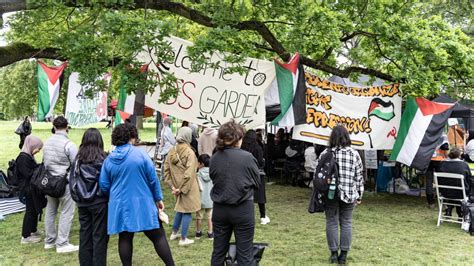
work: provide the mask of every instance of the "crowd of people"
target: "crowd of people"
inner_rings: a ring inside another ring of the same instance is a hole
[[[227,122],[217,129],[205,128],[199,137],[199,127],[184,122],[175,135],[171,129],[173,122],[171,118],[164,118],[158,153],[163,161],[161,175],[157,175],[154,163],[147,153],[133,146],[138,139],[138,132],[135,126],[129,123],[119,125],[113,129],[112,138],[113,150],[107,155],[101,133],[95,128],[86,129],[79,148],[68,138],[68,121],[60,115],[53,122],[52,136],[44,143],[36,136],[29,134],[22,138],[21,151],[16,160],[19,178],[22,182],[20,196],[26,205],[22,229],[21,244],[39,243],[43,239],[38,229],[38,220],[44,208],[44,249],[55,248],[58,253],[79,251],[79,261],[81,265],[106,265],[109,235],[118,234],[118,252],[123,265],[132,265],[134,233],[143,232],[152,243],[157,254],[166,265],[174,265],[174,260],[163,225],[167,220],[161,185],[169,188],[175,199],[173,225],[169,241],[179,240],[178,244],[183,246],[195,243],[188,231],[194,214],[196,218],[195,239],[202,238],[204,229],[207,223],[207,238],[213,240],[212,265],[223,265],[229,246],[230,237],[234,234],[237,248],[237,261],[242,265],[253,265],[253,241],[255,229],[255,202],[258,207],[262,226],[271,223],[266,211],[265,175],[272,170],[276,160],[284,158],[285,172],[290,175],[297,173],[303,169],[312,175],[318,166],[318,158],[329,152],[334,153],[338,167],[338,180],[335,198],[325,205],[326,233],[331,263],[345,263],[352,243],[352,214],[356,205],[361,204],[364,188],[363,165],[359,153],[350,147],[351,143],[349,134],[343,126],[336,126],[332,131],[327,147],[316,145],[308,145],[294,139],[282,129],[276,135],[268,134],[265,139],[263,130],[246,130],[239,124],[233,121]],[[29,185],[39,166],[34,156],[42,150],[44,167],[50,175],[67,179],[69,183],[60,197],[44,196]],[[466,163],[461,160],[461,153],[457,148],[450,150],[449,159],[435,165],[436,170],[464,174],[467,188],[471,177]],[[69,236],[76,206],[78,210],[80,227],[79,246],[69,243]],[[471,137],[468,145],[474,145]],[[299,177],[295,175],[293,182],[297,181]],[[55,223],[59,211],[59,222]]]

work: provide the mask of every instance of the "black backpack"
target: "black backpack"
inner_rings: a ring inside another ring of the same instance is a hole
[[[81,167],[80,163],[76,160],[73,166],[73,170],[71,173],[69,180],[69,185],[72,199],[78,203],[86,203],[94,201],[96,197],[100,197],[102,194],[99,187],[98,181],[96,180],[96,176],[100,173],[100,169],[96,169],[91,165],[87,166],[88,168],[84,169],[85,172],[81,171]]]
[[[12,191],[7,181],[7,177],[3,171],[1,169],[0,172],[0,198],[8,198],[12,196]]]
[[[54,198],[60,198],[65,194],[65,190],[68,182],[67,180],[67,176],[69,169],[67,171],[65,175],[61,176],[55,176],[45,169],[44,163],[41,163],[35,170],[33,176],[31,180],[31,185],[38,191],[46,195],[50,196]]]
[[[326,152],[320,156],[316,169],[314,173],[313,182],[313,189],[308,210],[310,213],[321,212],[325,211],[325,206],[328,199],[327,195],[329,190],[330,183],[335,179],[337,187],[338,181],[338,164],[336,158],[335,152],[331,149],[326,149]]]
[[[19,185],[19,181],[16,172],[16,161],[17,160],[13,159],[8,162],[8,164],[9,166],[7,170],[7,183],[11,186],[17,186]]]

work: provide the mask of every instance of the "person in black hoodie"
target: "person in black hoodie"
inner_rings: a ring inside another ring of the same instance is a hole
[[[72,169],[69,183],[72,197],[78,207],[80,230],[79,259],[80,265],[106,265],[108,237],[107,230],[107,213],[108,199],[100,190],[98,181],[100,174],[102,165],[106,156],[102,137],[98,129],[90,128],[84,133],[77,157]]]
[[[214,228],[214,235],[213,251],[211,261],[211,265],[224,265],[224,261],[229,248],[229,242],[233,232],[235,236],[237,251],[237,260],[240,265],[253,265],[253,243],[255,223],[253,200],[254,196],[254,189],[258,187],[260,182],[258,163],[251,153],[245,151],[240,149],[244,132],[244,128],[233,120],[222,125],[218,131],[217,144],[217,150],[213,155],[210,161],[210,177],[214,184],[211,194],[211,198],[214,203],[213,210],[212,220]]]
[[[464,184],[466,195],[469,195],[470,187],[472,186],[471,181],[472,176],[468,164],[460,159],[461,153],[460,149],[456,148],[453,148],[448,155],[448,159],[441,162],[439,169],[440,172],[452,173],[456,174],[460,174],[464,176]],[[445,197],[455,199],[462,199],[463,195],[461,190],[445,189],[440,188],[440,193]],[[438,181],[440,185],[456,186],[459,187],[460,185],[460,180],[451,179],[447,179],[440,177]],[[454,206],[448,205],[446,211],[445,215],[450,216],[452,215],[452,210]],[[456,210],[458,217],[462,217],[461,208],[460,206],[456,206]],[[451,203],[460,203],[455,201]]]
[[[265,163],[264,156],[263,147],[259,144],[257,134],[255,130],[248,130],[245,134],[242,143],[241,149],[250,152],[254,157],[257,161],[260,172],[260,184],[254,193],[254,202],[258,204],[260,215],[261,224],[264,225],[268,224],[270,222],[270,218],[266,214],[266,210],[265,205],[266,201],[265,180],[265,173],[263,170]]]
[[[38,203],[35,199],[30,184],[34,171],[38,166],[35,160],[34,155],[38,153],[43,147],[43,142],[36,136],[29,135],[25,139],[24,144],[20,153],[16,159],[16,172],[19,182],[20,193],[19,198],[26,204],[26,209],[23,221],[21,244],[36,243],[41,241],[40,235],[37,231],[38,218],[42,208],[37,207]],[[44,197],[42,201],[46,201]]]

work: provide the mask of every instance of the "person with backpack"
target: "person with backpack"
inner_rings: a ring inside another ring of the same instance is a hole
[[[78,207],[79,221],[80,225],[79,246],[79,261],[80,265],[106,265],[108,237],[107,232],[107,209],[108,199],[101,191],[99,185],[99,178],[103,162],[106,157],[103,140],[99,130],[95,128],[89,128],[85,132],[75,161],[73,165],[69,180],[69,185],[72,197]]]
[[[143,232],[153,244],[156,252],[166,265],[175,265],[166,237],[165,231],[159,219],[159,213],[165,209],[160,183],[157,177],[154,164],[146,152],[134,147],[131,143],[130,125],[120,124],[112,131],[112,144],[117,147],[107,156],[102,166],[99,181],[100,190],[109,197],[107,230],[109,235],[119,234],[119,240],[118,249],[121,262],[124,266],[132,265],[133,247],[133,239],[136,232]]]
[[[25,140],[27,136],[31,134],[32,130],[31,122],[30,121],[29,116],[25,116],[24,120],[18,127],[14,132],[20,136],[20,139],[19,148],[22,149]]]
[[[23,220],[21,244],[37,243],[41,241],[41,238],[37,228],[39,214],[37,210],[37,206],[30,184],[32,178],[35,170],[38,166],[34,157],[43,147],[43,143],[37,136],[30,135],[25,138],[25,141],[21,151],[16,160],[15,172],[20,184],[19,183],[20,193],[19,198],[26,204],[26,208]]]
[[[244,129],[241,125],[234,121],[229,121],[221,126],[218,131],[217,146],[217,150],[211,158],[210,165],[210,176],[213,182],[213,188],[211,192],[211,198],[214,204],[213,209],[212,221],[214,229],[214,236],[213,251],[211,261],[211,265],[224,265],[225,259],[229,249],[229,244],[232,234],[235,235],[237,259],[239,265],[255,265],[253,243],[255,227],[254,190],[259,186],[260,180],[259,170],[257,161],[254,156],[250,153],[241,149],[242,139],[244,135]]]
[[[346,264],[347,256],[351,246],[352,238],[352,215],[355,205],[360,204],[364,190],[363,169],[362,161],[357,151],[351,148],[351,140],[347,129],[340,124],[332,129],[329,141],[329,147],[321,153],[316,168],[315,179],[325,174],[317,171],[322,168],[318,166],[331,154],[326,154],[332,152],[336,167],[334,173],[329,173],[332,177],[329,184],[324,212],[326,217],[326,234],[328,246],[331,253],[330,258],[330,263]]]
[[[48,176],[54,177],[62,186],[55,187],[62,192],[54,191],[49,192],[57,192],[62,195],[55,197],[48,195],[47,198],[48,202],[46,208],[45,219],[45,232],[46,236],[44,249],[56,248],[57,253],[64,253],[77,251],[79,247],[69,243],[69,235],[74,215],[75,204],[71,196],[69,186],[67,186],[67,181],[71,167],[77,155],[77,147],[68,137],[68,121],[63,116],[59,116],[53,120],[53,126],[54,134],[45,142],[43,154],[44,165]],[[59,208],[61,208],[58,229],[56,229],[55,220]]]
[[[201,204],[200,189],[196,171],[198,167],[198,163],[194,151],[190,146],[192,139],[192,129],[185,126],[179,129],[177,137],[177,143],[169,152],[164,167],[165,171],[164,174],[166,183],[171,189],[176,200],[175,209],[176,214],[174,218],[173,229],[170,240],[180,239],[178,244],[181,246],[192,244],[195,241],[187,238],[189,226],[192,220],[192,214],[201,209]],[[181,235],[177,232],[181,226]]]

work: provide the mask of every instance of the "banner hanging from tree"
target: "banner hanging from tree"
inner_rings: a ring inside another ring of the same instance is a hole
[[[402,101],[399,83],[387,85],[366,87],[351,87],[329,81],[305,72],[306,86],[306,124],[294,126],[293,138],[318,144],[327,145],[332,129],[339,124],[344,125],[349,131],[353,148],[366,150],[391,149],[395,142],[400,123]]]
[[[96,123],[107,117],[107,92],[100,92],[94,93],[91,98],[86,95],[88,88],[80,85],[79,80],[79,73],[73,72],[69,78],[69,82],[66,109],[66,118],[71,126],[74,126],[78,127]],[[110,74],[106,74],[102,79],[110,80]]]
[[[179,91],[179,95],[165,103],[158,103],[160,95],[160,87],[156,88],[155,92],[145,98],[145,105],[159,111],[196,124],[211,127],[217,127],[231,119],[235,120],[247,128],[253,128],[265,125],[265,114],[264,93],[275,77],[275,70],[274,63],[270,61],[248,58],[244,64],[246,70],[244,74],[235,73],[231,74],[227,73],[228,68],[232,66],[221,59],[226,55],[216,53],[212,54],[210,62],[198,72],[191,72],[191,62],[187,54],[187,48],[193,43],[174,37],[168,38],[173,50],[173,63],[154,65],[150,53],[142,52],[139,56],[139,60],[145,64],[150,64],[149,69],[159,73],[165,71],[174,74],[177,79],[176,87]],[[218,69],[211,68],[211,64],[218,64]]]

